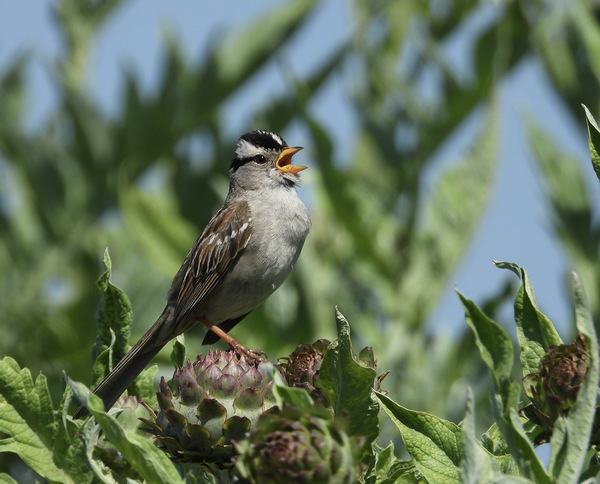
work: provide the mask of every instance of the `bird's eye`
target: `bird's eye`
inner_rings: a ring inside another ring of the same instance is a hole
[[[259,154],[254,157],[254,161],[259,164],[262,164],[266,162],[267,160],[265,156]]]

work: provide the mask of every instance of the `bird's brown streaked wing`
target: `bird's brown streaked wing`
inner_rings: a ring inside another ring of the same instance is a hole
[[[252,234],[252,221],[250,208],[247,202],[238,202],[233,204],[226,204],[217,212],[189,252],[183,265],[186,269],[179,279],[178,287],[172,288],[175,299],[175,309],[174,318],[178,327],[192,314],[194,310],[219,282],[246,246]],[[178,328],[178,333],[188,328]]]

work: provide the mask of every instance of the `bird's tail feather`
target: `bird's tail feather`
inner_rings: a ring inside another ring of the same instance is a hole
[[[153,358],[171,338],[164,335],[165,324],[172,311],[167,307],[156,322],[127,353],[104,379],[95,389],[93,393],[102,399],[106,410],[110,409],[116,401],[133,381]],[[82,404],[73,416],[74,419],[83,418],[88,414],[87,408]]]

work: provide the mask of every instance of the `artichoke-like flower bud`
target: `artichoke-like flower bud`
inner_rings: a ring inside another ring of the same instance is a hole
[[[283,369],[288,385],[292,387],[304,388],[308,390],[315,402],[321,402],[326,408],[331,406],[328,398],[324,391],[319,384],[319,376],[321,365],[325,351],[330,344],[330,340],[320,339],[312,344],[302,343],[286,358],[280,358],[279,363],[280,367]]]
[[[530,420],[542,427],[542,434],[536,439],[536,443],[542,443],[548,441],[551,435],[556,419],[561,416],[566,416],[575,403],[581,386],[587,375],[589,367],[589,357],[586,340],[580,332],[574,343],[550,346],[539,364],[538,372],[527,375],[523,380],[524,391],[531,401],[531,404],[522,409],[521,413]]]
[[[264,360],[257,364],[231,351],[212,350],[205,356],[199,355],[194,363],[188,362],[181,368],[177,368],[170,384],[162,378],[157,395],[160,409],[155,422],[147,421],[148,429],[177,461],[227,463],[235,453],[233,442],[244,437],[261,414],[276,404],[272,392],[272,363]]]
[[[355,481],[354,459],[349,437],[336,425],[330,412],[322,407],[314,407],[303,410],[288,405],[282,410],[275,408],[263,414],[248,438],[234,444],[240,453],[235,464],[243,477],[256,484],[285,484],[296,483],[331,484],[350,483]]]

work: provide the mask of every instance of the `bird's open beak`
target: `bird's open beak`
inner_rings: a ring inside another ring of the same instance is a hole
[[[281,171],[287,173],[291,173],[296,174],[301,171],[307,168],[306,166],[296,165],[291,164],[292,156],[299,151],[303,149],[302,147],[288,147],[283,150],[280,154],[276,162],[276,168]]]

